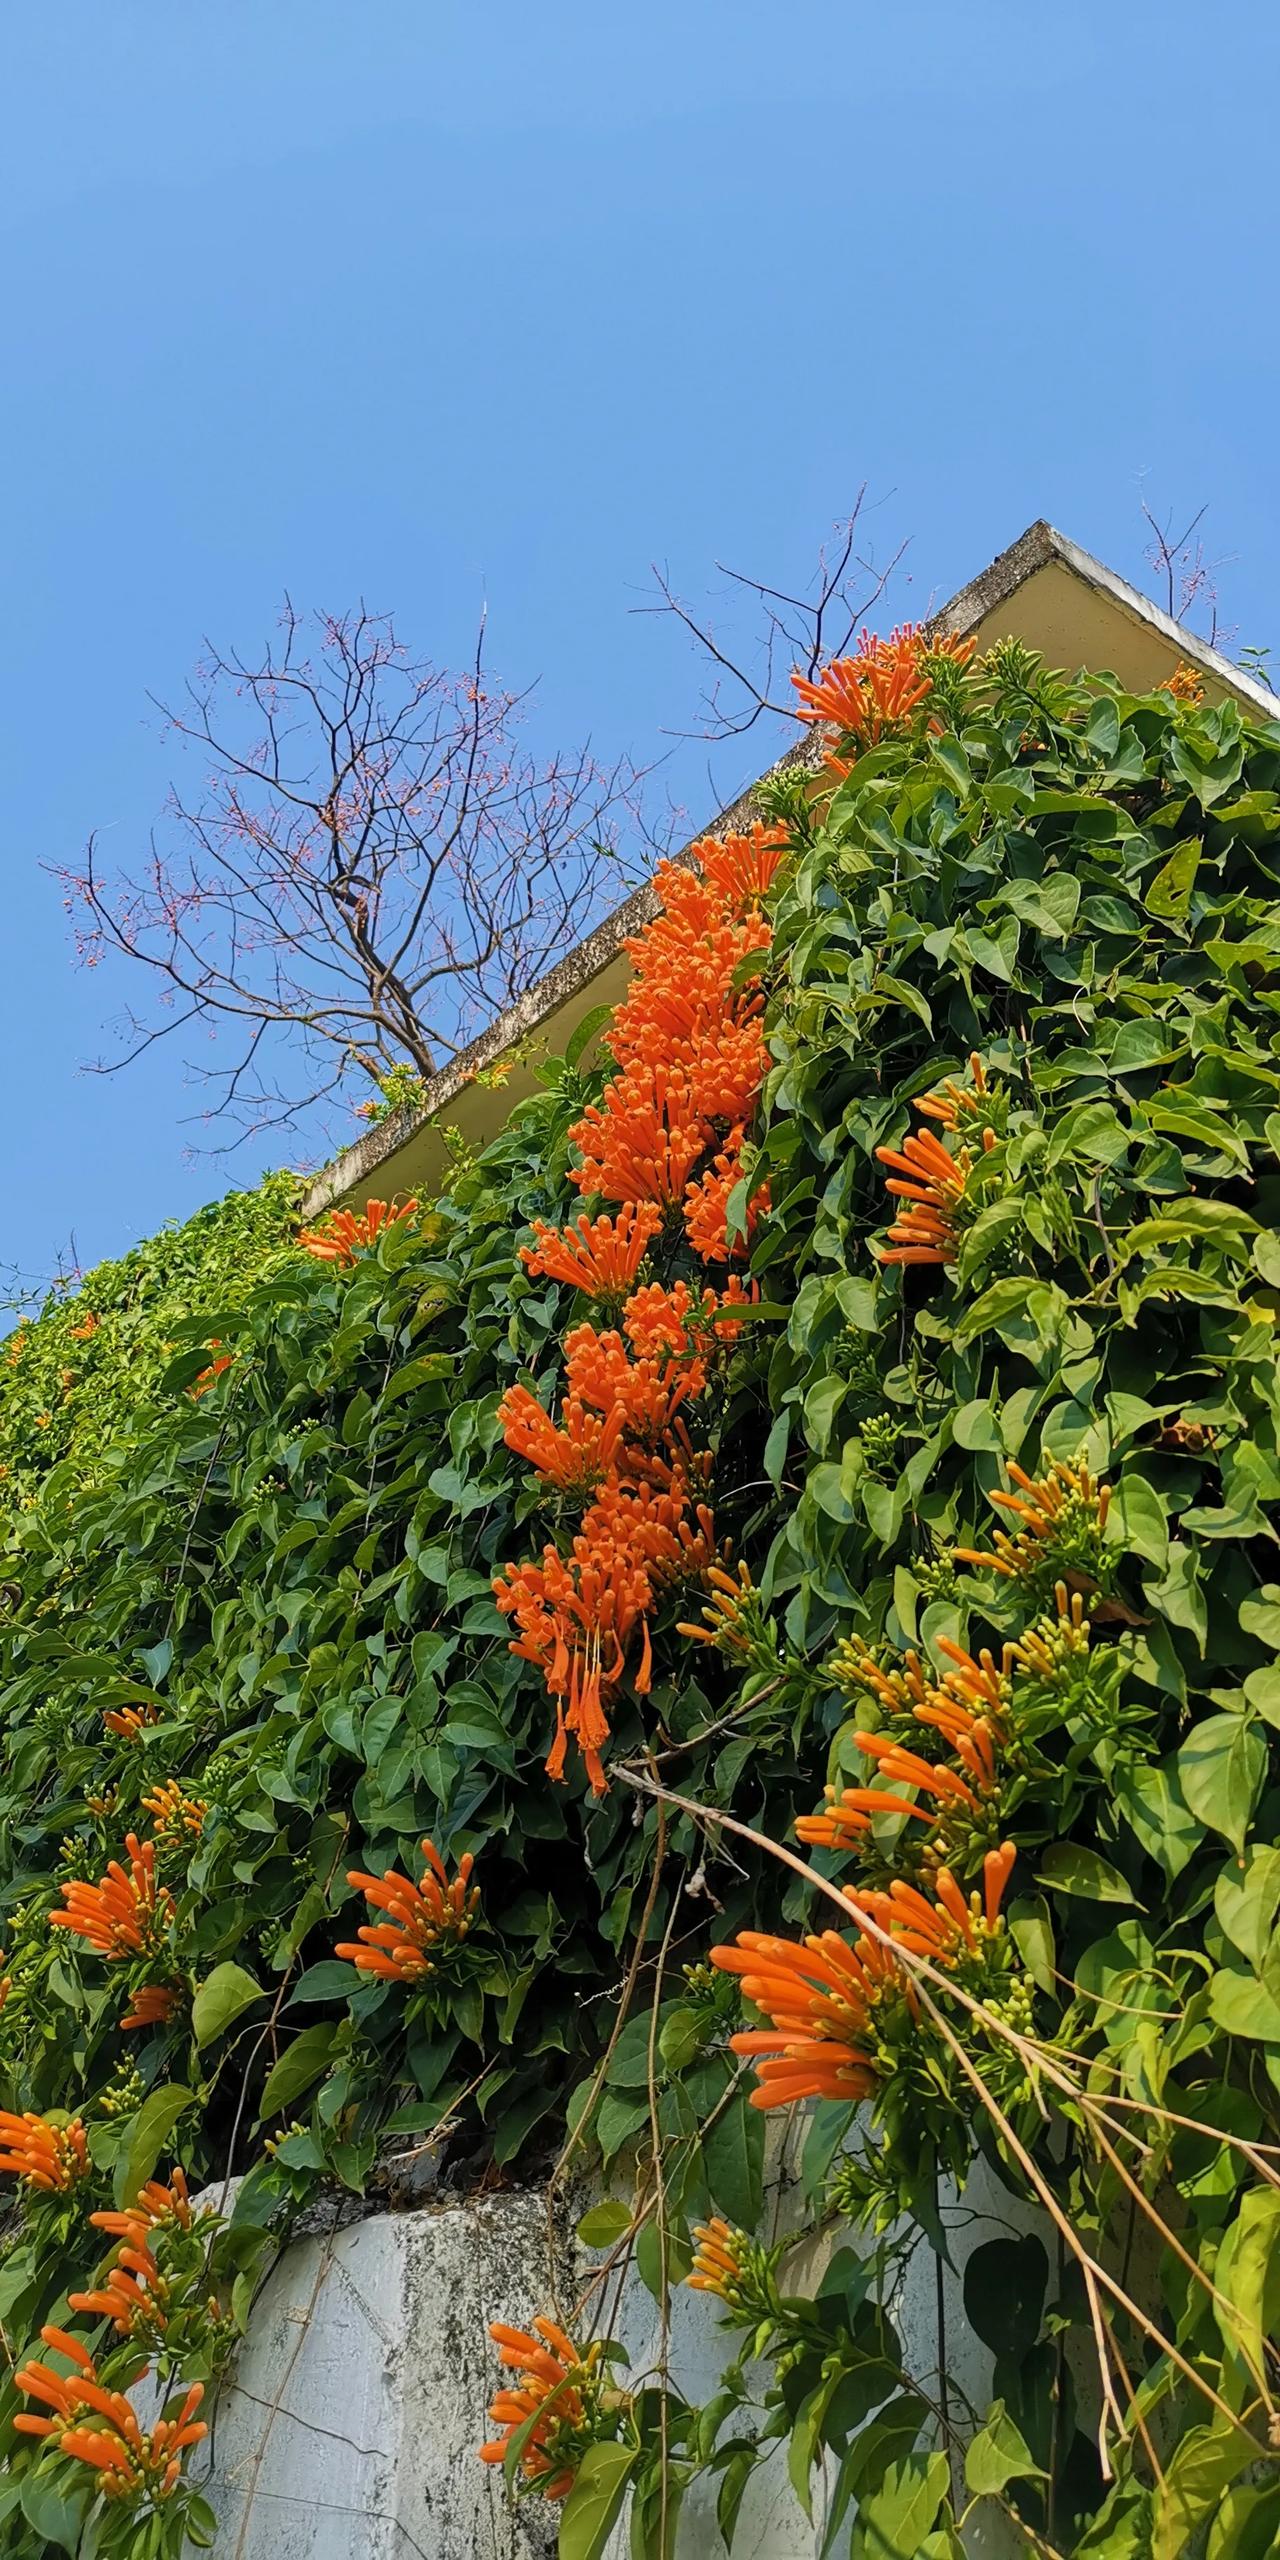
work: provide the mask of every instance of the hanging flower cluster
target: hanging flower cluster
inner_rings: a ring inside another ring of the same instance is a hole
[[[1034,1478],[1012,1460],[1006,1468],[1017,1492],[994,1491],[989,1498],[994,1505],[1010,1513],[1020,1525],[1015,1537],[996,1529],[990,1550],[956,1548],[956,1560],[1024,1584],[1034,1590],[1045,1590],[1061,1579],[1073,1590],[1109,1590],[1113,1559],[1104,1542],[1112,1488],[1095,1480],[1082,1456],[1074,1462],[1053,1459],[1042,1478]]]
[[[0,2109],[0,2172],[16,2175],[30,2189],[45,2193],[66,2193],[90,2172],[85,2126],[78,2117],[62,2125],[33,2112],[16,2114]]]
[[[582,1159],[571,1177],[586,1197],[611,1203],[611,1212],[581,1217],[561,1232],[538,1224],[523,1257],[529,1270],[570,1285],[613,1321],[606,1330],[581,1322],[565,1336],[565,1387],[556,1417],[524,1383],[508,1389],[499,1412],[506,1443],[536,1469],[552,1498],[586,1506],[571,1537],[545,1545],[540,1559],[508,1565],[493,1585],[499,1608],[516,1622],[512,1649],[540,1668],[558,1718],[548,1772],[562,1776],[570,1736],[580,1748],[593,1791],[603,1793],[609,1695],[628,1673],[641,1695],[651,1685],[650,1619],[665,1589],[704,1575],[715,1559],[713,1516],[706,1497],[710,1456],[692,1442],[687,1411],[705,1391],[719,1347],[740,1328],[720,1313],[751,1303],[729,1263],[747,1248],[756,1218],[768,1205],[767,1185],[737,1214],[748,1171],[747,1134],[767,1065],[758,972],[772,937],[760,907],[788,847],[784,828],[762,825],[693,846],[691,864],[664,863],[656,876],[660,913],[627,947],[634,976],[609,1032],[617,1073],[570,1133]],[[683,1249],[717,1274],[718,1287],[641,1275],[660,1241],[667,1260]]]
[[[470,1854],[464,1855],[452,1882],[433,1842],[426,1838],[420,1844],[426,1870],[418,1884],[390,1869],[379,1879],[358,1870],[348,1871],[348,1883],[363,1892],[368,1905],[389,1915],[383,1922],[359,1927],[355,1941],[337,1944],[335,1954],[366,1974],[408,1985],[418,1985],[435,1971],[442,1955],[460,1944],[471,1929],[480,1904],[479,1888],[469,1884],[474,1862]]]
[[[1017,1851],[1011,1843],[987,1853],[982,1894],[966,1898],[948,1869],[937,1872],[934,1902],[900,1879],[885,1892],[845,1892],[860,1935],[853,1943],[830,1929],[796,1942],[754,1931],[741,1932],[733,1944],[711,1949],[711,1963],[740,1977],[744,1995],[769,2020],[767,2027],[746,2029],[730,2038],[731,2050],[756,2061],[759,2081],[751,2102],[765,2112],[815,2097],[853,2102],[873,2096],[887,2074],[893,2027],[914,2026],[918,2005],[910,1973],[894,1949],[861,1925],[868,1918],[905,1951],[951,1970],[967,1957],[981,1959],[988,1945],[1001,1934],[1000,1906]]]
[[[904,731],[913,715],[935,689],[939,664],[948,661],[962,669],[973,655],[977,640],[949,634],[929,638],[922,626],[904,623],[883,639],[864,628],[854,655],[833,659],[815,683],[795,670],[791,680],[800,700],[797,718],[835,729],[853,756],[830,752],[825,769],[840,779],[849,772],[853,757]]]
[[[107,1963],[145,1963],[148,1978],[134,1984],[126,2010],[119,2022],[122,2032],[166,2022],[176,2008],[181,1992],[172,1977],[172,1933],[176,1912],[173,1894],[156,1876],[157,1843],[129,1833],[124,1844],[129,1866],[110,1860],[106,1873],[96,1884],[76,1878],[61,1886],[66,1909],[49,1913],[49,1927],[70,1930]],[[157,1968],[166,1978],[156,1980],[150,1977]]]
[[[207,2434],[207,2425],[195,2417],[204,2395],[203,2383],[193,2383],[177,2405],[145,2432],[124,2393],[102,2385],[93,2360],[78,2340],[51,2324],[40,2330],[43,2344],[71,2361],[73,2372],[65,2376],[38,2359],[21,2366],[13,2378],[18,2389],[52,2413],[48,2417],[24,2412],[13,2420],[15,2431],[54,2442],[62,2453],[81,2462],[98,2474],[103,2496],[129,2504],[158,2503],[170,2496],[181,2478],[183,2453]]]
[[[416,1196],[395,1207],[378,1200],[369,1200],[363,1213],[337,1209],[319,1226],[303,1230],[296,1239],[301,1249],[317,1260],[330,1262],[346,1268],[353,1266],[359,1253],[373,1248],[383,1230],[411,1216],[419,1206]]]
[[[503,2434],[479,2448],[479,2458],[487,2464],[503,2464],[513,2436],[533,2419],[519,2462],[526,2482],[554,2501],[566,2497],[587,2447],[617,2437],[626,2395],[606,2392],[602,2342],[594,2342],[581,2354],[564,2330],[547,2317],[537,2317],[531,2333],[493,2322],[488,2333],[498,2348],[502,2365],[515,2379],[497,2392],[487,2414]]]

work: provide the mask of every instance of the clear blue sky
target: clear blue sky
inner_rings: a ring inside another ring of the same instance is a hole
[[[487,595],[493,664],[517,682],[540,676],[536,734],[647,754],[690,718],[696,669],[675,628],[636,613],[655,557],[692,594],[713,585],[717,557],[788,582],[867,481],[883,546],[911,537],[901,613],[945,596],[1040,513],[1141,580],[1140,496],[1188,512],[1207,499],[1226,612],[1242,643],[1280,639],[1274,473],[1280,386],[1272,169],[1280,21],[1256,0],[1031,6],[1024,0],[867,7],[862,0],[647,0],[644,9],[529,0],[61,0],[9,16],[4,37],[3,295],[7,386],[0,423],[7,598],[0,679],[5,795],[3,1262],[47,1272],[72,1233],[87,1264],[270,1161],[279,1144],[212,1161],[176,1046],[113,1079],[78,1072],[110,1039],[123,981],[74,972],[57,890],[39,864],[73,856],[92,827],[110,851],[139,845],[164,796],[167,753],[145,698],[178,687],[206,635],[253,650],[280,602],[390,607],[417,650],[456,660]],[[711,794],[702,761],[685,753],[673,781],[695,819]]]

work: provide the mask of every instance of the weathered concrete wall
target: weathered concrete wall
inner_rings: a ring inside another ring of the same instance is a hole
[[[584,2273],[554,2236],[542,2193],[523,2191],[372,2217],[290,2246],[267,2283],[214,2417],[207,2486],[221,2522],[214,2560],[548,2560],[556,2530],[537,2501],[509,2510],[501,2477],[474,2458],[498,2368],[485,2331],[491,2318],[525,2322],[538,2310],[572,2301]],[[734,2560],[813,2560],[822,2534],[803,2517],[787,2482],[784,2448],[778,2448],[750,2484],[734,2542]],[[673,2299],[668,2349],[671,2378],[692,2400],[709,2400],[732,2350],[711,2299],[681,2289]],[[933,2259],[921,2250],[894,2306],[909,2368],[930,2392],[938,2365]],[[990,2393],[990,2359],[965,2332],[958,2274],[945,2280],[952,2399],[981,2407]],[[657,2307],[638,2279],[630,2278],[612,2325],[630,2352],[632,2380],[656,2369],[663,2347]],[[994,2182],[973,2181],[953,2245],[957,2267],[995,2225],[1028,2227]],[[683,2560],[710,2560],[720,2548],[713,2481],[697,2485],[685,2505],[678,2545]],[[1023,2545],[985,2508],[966,2537],[972,2560],[1008,2560]],[[817,2285],[824,2253],[810,2246],[786,2272],[797,2291]],[[779,2177],[770,2200],[776,2228],[786,2228],[794,2191]],[[611,2560],[626,2560],[626,2526],[616,2535]]]

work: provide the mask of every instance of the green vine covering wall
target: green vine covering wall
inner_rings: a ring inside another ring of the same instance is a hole
[[[822,787],[783,771],[760,794],[783,851],[735,985],[762,990],[768,1070],[753,1124],[718,1130],[723,1244],[757,1297],[706,1334],[679,1462],[715,1512],[647,1602],[646,1651],[612,1667],[602,1792],[546,1773],[558,1656],[516,1653],[493,1587],[516,1558],[570,1556],[587,1496],[507,1446],[517,1388],[558,1409],[584,1301],[529,1261],[535,1221],[562,1232],[582,1208],[576,1128],[606,1082],[570,1056],[446,1196],[324,1260],[279,1242],[291,1195],[277,1184],[132,1257],[168,1256],[138,1390],[129,1282],[59,1304],[0,1354],[0,1431],[11,1496],[0,1577],[0,2139],[11,2215],[2,2265],[0,2550],[169,2560],[213,2531],[192,2458],[212,2387],[292,2212],[322,2181],[377,2195],[383,2146],[435,2140],[446,2181],[604,2171],[583,2235],[609,2271],[631,2254],[659,2300],[686,2279],[713,2296],[743,2352],[707,2408],[621,2363],[600,2327],[604,2286],[531,2333],[502,2331],[499,2456],[514,2494],[556,2498],[565,2560],[594,2560],[627,2498],[635,2554],[665,2555],[688,2482],[713,2472],[727,2541],[752,2467],[779,2437],[824,2551],[865,2560],[957,2560],[964,2520],[994,2511],[1040,2560],[1262,2560],[1280,2544],[1280,1787],[1280,1366],[1280,731],[1204,705],[1189,677],[1137,699],[1105,675],[1067,682],[1013,643],[972,662],[914,643],[912,683],[876,694],[856,662],[825,701],[844,733]],[[907,2372],[889,2305],[905,2258],[947,2246],[949,2201],[978,2161],[1045,2232],[986,2240],[966,2261],[965,2310],[995,2356],[991,2404],[971,2409],[946,2373]],[[827,2264],[817,2293],[791,2289],[797,2259],[761,2225],[768,2110],[803,2127],[804,2194]],[[697,1295],[708,1275],[675,1197],[647,1240],[648,1288]],[[335,1952],[375,1917],[432,1962],[363,1972]],[[143,2424],[117,2395],[148,2365],[166,2414]],[[189,2196],[237,2174],[234,2210],[192,2212]],[[637,1478],[678,1462],[638,1442]]]

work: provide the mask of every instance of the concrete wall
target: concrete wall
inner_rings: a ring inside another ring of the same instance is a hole
[[[501,2474],[475,2459],[498,2369],[485,2329],[492,2318],[524,2322],[558,2298],[563,2309],[581,2288],[583,2269],[552,2229],[543,2194],[526,2190],[370,2217],[327,2235],[301,2238],[284,2253],[256,2305],[248,2336],[219,2398],[208,2454],[207,2490],[221,2519],[214,2560],[549,2560],[556,2530],[538,2501],[507,2505]],[[743,2505],[733,2560],[813,2560],[822,2535],[802,2517],[786,2478],[784,2447],[756,2474]],[[669,2349],[672,2380],[695,2401],[710,2399],[728,2355],[714,2300],[681,2289],[673,2299]],[[921,2250],[894,2307],[910,2367],[927,2391],[937,2368],[934,2261]],[[965,2331],[958,2279],[946,2279],[952,2391],[981,2407],[989,2395],[989,2359]],[[662,2350],[657,2308],[643,2285],[629,2278],[613,2326],[630,2352],[632,2379],[653,2369]],[[1031,2219],[980,2174],[970,2185],[953,2247],[958,2262],[999,2224],[1026,2229]],[[710,2560],[720,2550],[713,2480],[690,2493],[677,2546],[684,2560]],[[978,2514],[967,2538],[972,2560],[1007,2560],[1023,2546],[989,2507]],[[823,2253],[810,2247],[787,2268],[787,2283],[799,2292],[817,2284]],[[795,2192],[780,2173],[770,2201],[776,2228],[790,2220]],[[626,2560],[625,2525],[610,2560]]]

